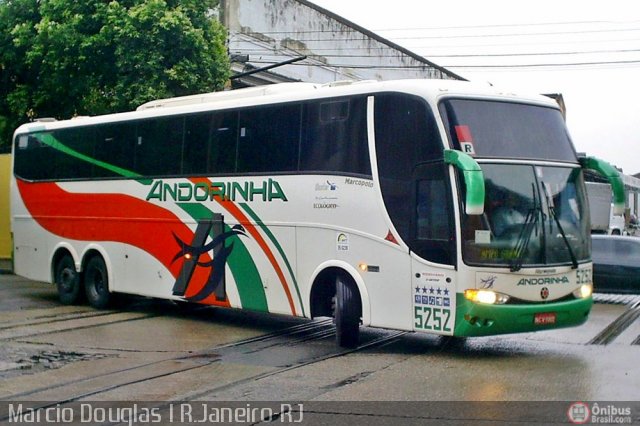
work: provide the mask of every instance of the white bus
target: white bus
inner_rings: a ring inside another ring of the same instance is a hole
[[[588,212],[582,168],[596,169],[611,179],[617,204],[625,200],[619,175],[610,165],[592,158],[578,158],[556,103],[541,96],[518,97],[466,83],[430,79],[321,85],[294,83],[149,102],[133,112],[52,122],[32,122],[15,130],[11,207],[15,273],[32,279],[56,283],[61,303],[75,304],[86,298],[93,307],[106,308],[113,292],[306,317],[335,317],[338,345],[357,345],[360,325],[454,336],[480,336],[572,326],[585,322],[591,309],[592,270]]]

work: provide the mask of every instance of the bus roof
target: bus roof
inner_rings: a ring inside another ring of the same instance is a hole
[[[162,99],[151,101],[141,105],[136,110],[140,111],[155,108],[173,107],[198,104],[233,100],[278,94],[306,91],[311,91],[318,86],[312,83],[282,83],[277,84],[246,88],[234,90],[207,93],[178,97]]]
[[[159,116],[201,112],[212,110],[315,99],[382,92],[400,92],[424,96],[436,102],[443,97],[462,97],[524,102],[558,108],[558,104],[546,96],[525,94],[502,90],[488,84],[480,84],[464,81],[429,79],[409,79],[388,81],[340,81],[323,84],[305,83],[286,83],[163,99],[148,102],[140,106],[134,111],[98,116],[82,117],[51,122],[37,121],[24,124],[16,130],[16,134],[30,132],[148,118]]]

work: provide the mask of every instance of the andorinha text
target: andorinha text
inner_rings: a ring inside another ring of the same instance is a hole
[[[276,180],[270,178],[259,182],[250,181],[242,182],[202,182],[194,183],[190,182],[174,183],[169,183],[162,180],[154,180],[151,185],[151,188],[146,198],[147,201],[155,199],[159,201],[176,201],[180,202],[217,200],[222,201],[237,201],[239,200],[249,202],[256,200],[269,201],[277,200],[288,201],[286,196],[280,185]]]
[[[569,284],[570,282],[567,276],[563,276],[561,277],[542,277],[522,278],[517,284],[517,286],[526,285],[538,285],[561,284]]]

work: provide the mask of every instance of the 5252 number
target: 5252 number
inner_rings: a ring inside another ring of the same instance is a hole
[[[591,284],[592,282],[592,270],[590,269],[581,269],[577,270],[576,271],[576,282],[578,285],[587,284]]]
[[[414,326],[418,329],[433,331],[442,331],[449,332],[451,331],[450,324],[450,318],[451,314],[449,309],[431,307],[429,306],[414,306],[414,317],[415,321]]]

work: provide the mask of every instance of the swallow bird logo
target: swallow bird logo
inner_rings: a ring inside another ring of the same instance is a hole
[[[173,294],[184,297],[196,267],[210,268],[210,272],[206,284],[195,294],[184,299],[193,302],[200,302],[212,294],[215,294],[217,300],[222,301],[226,300],[225,273],[225,265],[229,256],[233,252],[234,243],[226,244],[227,239],[236,236],[247,236],[245,229],[242,225],[235,225],[225,232],[221,232],[224,228],[221,215],[215,215],[213,220],[201,221],[196,229],[192,242],[187,243],[174,234],[174,238],[179,246],[179,250],[173,258],[171,264],[182,258],[184,262],[173,288]],[[201,261],[202,255],[214,251],[211,260]],[[209,243],[205,243],[213,228],[212,238]]]
[[[483,289],[488,289],[493,288],[494,285],[496,280],[497,280],[497,276],[493,275],[490,276],[484,279],[480,278],[481,284]]]

